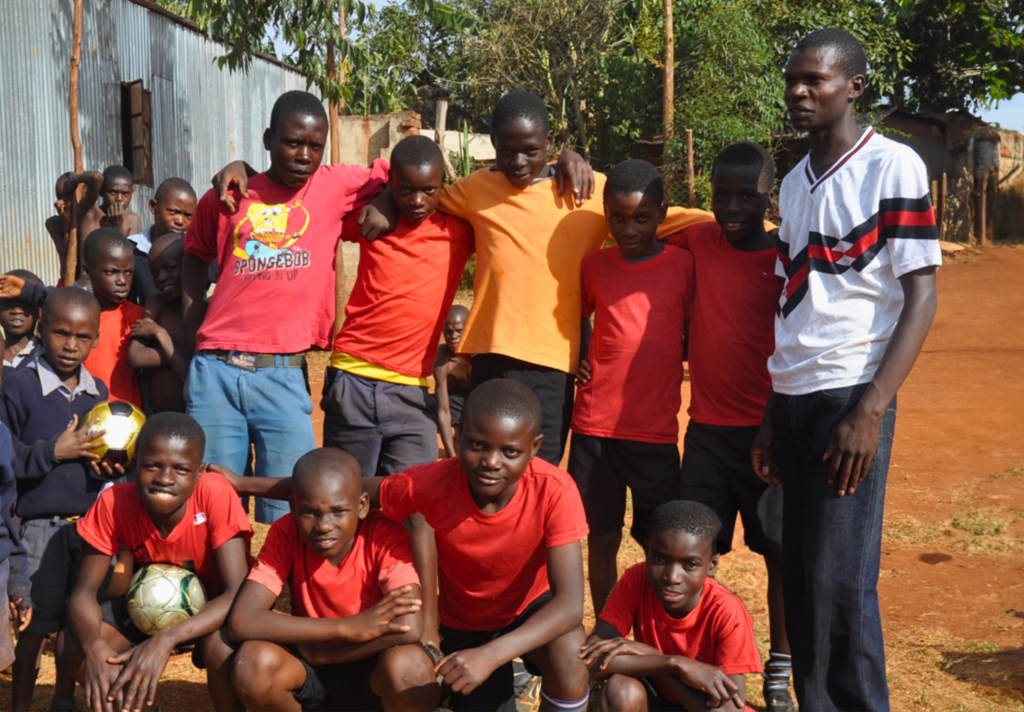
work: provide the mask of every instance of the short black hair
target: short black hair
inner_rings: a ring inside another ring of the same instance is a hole
[[[647,161],[639,159],[631,159],[618,163],[608,175],[605,184],[603,195],[605,199],[612,195],[630,194],[639,193],[653,198],[658,205],[664,204],[664,181],[657,169]]]
[[[274,103],[270,117],[269,131],[274,135],[287,117],[296,114],[321,120],[327,125],[328,117],[321,100],[311,93],[299,90],[293,90],[284,93]]]
[[[292,470],[293,493],[300,487],[318,478],[327,476],[336,479],[348,480],[354,479],[361,484],[361,469],[359,464],[353,456],[337,448],[331,447],[321,447],[310,451],[301,456],[296,462]]]
[[[444,159],[441,149],[434,141],[423,135],[412,135],[404,138],[395,145],[390,157],[391,168],[401,165],[416,167],[429,167],[438,169],[444,178]]]
[[[655,509],[648,523],[648,540],[657,532],[670,531],[680,531],[710,542],[712,555],[716,553],[716,542],[722,527],[721,521],[716,513],[705,504],[688,500],[674,500],[661,505]]]
[[[139,433],[137,447],[141,448],[151,437],[160,436],[169,439],[180,440],[190,445],[196,445],[201,453],[205,452],[206,436],[200,424],[192,417],[180,412],[167,411],[152,415],[145,422]]]
[[[104,252],[117,248],[127,249],[129,253],[133,251],[133,244],[119,231],[113,228],[105,228],[101,227],[91,232],[86,238],[83,254],[84,265],[90,268],[103,256]]]
[[[504,95],[497,103],[492,115],[491,126],[491,133],[492,141],[496,139],[499,132],[508,124],[517,120],[524,119],[530,123],[541,127],[545,136],[551,131],[548,109],[541,98],[529,92],[521,91],[515,91]]]
[[[829,48],[835,51],[835,60],[843,70],[844,76],[848,79],[858,75],[867,76],[867,59],[861,42],[850,33],[845,30],[837,28],[823,28],[814,31],[804,37],[796,46],[793,53],[817,49]]]
[[[43,304],[42,319],[46,320],[48,314],[56,309],[69,306],[78,307],[95,312],[98,323],[100,312],[100,306],[95,296],[87,290],[77,287],[69,286],[57,288],[46,296]]]
[[[473,389],[467,397],[463,410],[462,421],[466,424],[470,418],[481,415],[490,415],[519,422],[527,422],[539,432],[543,421],[543,412],[539,399],[530,388],[521,382],[509,379],[491,379]]]
[[[119,179],[126,179],[134,185],[134,178],[131,170],[124,166],[119,164],[115,164],[107,167],[103,172],[104,182],[105,185],[108,180]]]
[[[187,180],[177,177],[172,177],[166,179],[160,183],[155,192],[154,199],[158,204],[172,192],[181,192],[196,198],[195,190]]]
[[[717,167],[721,166],[744,167],[750,167],[756,169],[759,173],[759,183],[764,183],[770,192],[774,184],[775,166],[772,157],[763,146],[749,141],[740,141],[732,144],[723,149],[714,160],[712,168],[712,181]]]
[[[5,273],[6,275],[18,277],[24,280],[28,283],[42,284],[42,280],[35,274],[29,270],[21,269],[14,269]]]

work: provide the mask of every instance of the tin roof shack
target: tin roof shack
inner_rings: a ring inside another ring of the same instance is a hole
[[[219,70],[214,58],[225,53],[222,46],[207,39],[191,24],[144,0],[92,0],[84,3],[82,55],[79,92],[81,133],[85,168],[99,170],[114,163],[129,166],[137,178],[131,208],[149,225],[148,202],[162,179],[178,175],[190,181],[201,195],[213,173],[227,162],[241,158],[258,167],[267,164],[261,138],[273,103],[283,91],[306,88],[304,77],[286,65],[269,58],[255,57],[248,74]],[[52,285],[58,278],[58,261],[43,224],[53,211],[55,180],[73,167],[68,108],[73,3],[63,0],[5,0],[0,33],[0,73],[6,107],[0,114],[0,202],[5,206],[0,244],[0,271],[27,267]]]

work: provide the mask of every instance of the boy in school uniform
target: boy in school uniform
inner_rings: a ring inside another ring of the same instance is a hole
[[[465,358],[458,355],[457,351],[469,312],[467,308],[461,305],[454,305],[449,312],[442,331],[443,341],[437,348],[434,364],[435,396],[437,407],[438,432],[441,438],[446,457],[454,457],[457,453],[454,440],[455,428],[459,425],[465,400],[472,387],[471,362]]]
[[[781,281],[775,274],[777,251],[774,239],[766,232],[764,221],[774,180],[774,163],[766,150],[757,144],[741,141],[722,150],[715,159],[712,171],[712,207],[718,224],[696,226],[666,238],[666,242],[686,250],[693,257],[697,285],[690,323],[689,371],[691,392],[681,470],[679,497],[709,505],[723,522],[716,549],[720,555],[730,552],[737,513],[742,517],[746,545],[765,559],[768,576],[768,604],[771,638],[770,656],[765,665],[764,696],[768,712],[786,712],[794,707],[788,690],[791,665],[790,649],[785,629],[782,571],[782,491],[761,480],[750,468],[749,453],[760,426],[771,387],[767,361],[774,348],[774,316],[781,292]]]
[[[229,608],[250,567],[249,544],[253,530],[230,484],[217,472],[207,471],[202,459],[206,436],[195,421],[182,413],[160,413],[148,419],[139,434],[135,462],[135,482],[115,485],[105,490],[78,524],[78,533],[84,543],[81,566],[68,602],[69,626],[58,645],[58,655],[83,685],[88,709],[97,712],[113,707],[138,712],[154,704],[158,683],[174,649],[187,641],[196,641],[193,661],[207,670],[207,686],[216,711],[239,709],[229,679],[231,649],[222,631]],[[165,563],[186,568],[198,576],[207,594],[207,603],[197,614],[148,637],[131,624],[124,595],[100,602],[99,595],[114,555],[123,548],[131,551],[136,570],[152,563]]]
[[[370,710],[427,711],[436,708],[440,695],[432,660],[418,642],[422,626],[420,582],[412,562],[411,544],[404,528],[369,507],[369,497],[363,492],[360,465],[349,455],[332,447],[310,451],[297,461],[290,483],[292,514],[275,521],[255,565],[239,593],[228,620],[228,633],[240,645],[233,666],[233,684],[246,708],[282,710]],[[290,590],[291,616],[282,616],[270,610],[286,584]]]
[[[22,369],[4,378],[0,391],[3,402],[0,419],[11,431],[15,446],[14,471],[17,481],[17,515],[21,520],[20,535],[27,551],[30,589],[22,604],[33,609],[32,618],[18,639],[16,661],[13,669],[12,710],[28,710],[38,672],[35,661],[45,638],[58,631],[72,575],[78,560],[80,542],[73,522],[86,512],[107,481],[89,471],[90,463],[99,475],[91,422],[76,428],[89,409],[108,397],[107,387],[92,375],[83,364],[99,337],[100,308],[94,296],[73,286],[54,289],[44,302],[39,331],[44,351],[31,367]],[[58,681],[55,700],[73,697],[73,680]]]
[[[762,429],[752,451],[753,465],[762,478],[772,482],[772,442],[783,486],[784,586],[787,629],[792,649],[794,682],[800,708],[818,710],[888,710],[889,704],[877,590],[886,481],[896,414],[896,393],[911,370],[925,340],[936,309],[935,272],[942,262],[925,165],[912,149],[859,126],[853,108],[865,85],[866,59],[860,42],[846,31],[831,28],[812,32],[798,44],[786,63],[784,97],[793,129],[809,133],[810,153],[784,178],[780,192],[779,275],[786,280],[775,319],[775,350],[768,363],[773,393]]]
[[[330,347],[335,318],[335,283],[336,251],[345,214],[381,191],[387,179],[387,164],[377,160],[369,169],[350,165],[320,166],[328,131],[327,116],[320,99],[305,91],[290,91],[276,99],[263,143],[270,156],[270,169],[240,184],[238,191],[223,187],[223,202],[214,188],[201,198],[185,238],[185,256],[182,269],[182,307],[189,350],[195,346],[186,387],[187,412],[201,423],[208,437],[206,459],[241,472],[254,448],[256,477],[290,471],[299,457],[315,447],[305,351]],[[267,524],[288,513],[286,504],[262,499],[256,503],[256,520]],[[217,289],[205,305],[209,264],[217,261]]]
[[[3,363],[3,375],[7,375],[32,363],[42,351],[42,345],[36,334],[36,328],[40,311],[40,307],[27,301],[22,297],[9,299],[0,297],[0,327],[3,331],[4,344]],[[33,273],[27,270],[11,270],[6,276],[14,276],[31,283],[40,284],[41,280]]]
[[[618,577],[616,560],[624,520],[627,486],[632,491],[633,507],[632,537],[643,545],[647,539],[647,522],[656,507],[677,495],[679,470],[678,425],[683,373],[683,325],[690,313],[694,287],[693,259],[689,253],[656,241],[656,234],[666,212],[663,180],[655,167],[643,160],[623,161],[610,172],[604,186],[603,201],[608,228],[618,246],[594,252],[583,260],[581,294],[583,319],[596,318],[572,418],[573,437],[568,468],[579,489],[589,524],[588,553],[590,584],[595,611],[601,611]]]
[[[13,511],[16,495],[16,480],[14,472],[15,452],[10,430],[4,423],[0,422],[0,594],[5,594],[15,617],[19,632],[23,632],[31,620],[32,610],[30,602],[26,552],[13,517]],[[5,619],[0,635],[0,669],[7,669],[15,661],[15,651]]]
[[[55,187],[56,200],[54,206],[57,214],[48,218],[45,222],[46,229],[54,245],[62,271],[66,261],[67,238],[71,221],[72,197],[80,184],[86,188],[77,204],[78,238],[78,257],[76,265],[76,278],[81,287],[88,288],[88,277],[82,273],[82,257],[84,250],[84,236],[89,234],[83,230],[84,222],[99,200],[103,187],[103,174],[96,171],[86,171],[80,174],[68,172],[61,175],[57,180]],[[58,281],[58,286],[72,286],[62,284]]]
[[[153,412],[185,412],[184,382],[187,378],[191,355],[188,350],[181,313],[181,268],[184,255],[184,243],[181,233],[170,233],[155,239],[148,252],[148,271],[157,290],[147,301],[143,316],[132,325],[128,356],[130,365],[149,377],[148,391]]]
[[[141,306],[145,307],[150,297],[159,292],[151,272],[148,258],[151,249],[157,238],[170,233],[185,234],[195,213],[197,201],[196,193],[190,184],[182,178],[172,177],[161,182],[157,188],[154,197],[150,199],[148,206],[149,211],[153,217],[153,224],[140,232],[129,234],[128,239],[134,244],[133,255],[135,262],[135,273],[130,298]]]
[[[721,525],[714,511],[700,503],[677,500],[661,505],[650,518],[645,562],[633,566],[623,574],[580,654],[594,677],[603,682],[597,706],[603,712],[738,710],[746,709],[744,674],[762,672],[751,617],[739,599],[713,579],[719,557],[715,547]],[[633,639],[626,639],[632,629]]]
[[[463,415],[458,457],[422,466],[384,478],[363,479],[372,505],[379,503],[382,514],[398,523],[419,512],[436,533],[442,658],[436,668],[452,691],[452,711],[515,710],[512,659],[522,657],[530,673],[543,675],[540,709],[573,712],[585,710],[589,696],[587,671],[576,656],[585,638],[581,624],[583,609],[583,577],[581,541],[588,531],[580,497],[568,474],[535,457],[543,437],[540,431],[542,412],[538,399],[526,385],[507,379],[495,379],[477,387],[468,397]],[[232,480],[241,494],[288,497],[290,484],[287,480],[251,483],[236,476]]]

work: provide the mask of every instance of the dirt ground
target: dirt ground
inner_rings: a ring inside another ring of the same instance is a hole
[[[948,262],[939,272],[939,311],[921,358],[900,393],[896,439],[889,481],[880,591],[893,710],[1024,710],[1024,506],[1019,493],[1024,484],[1024,265],[1024,249],[997,248]],[[723,558],[718,578],[744,600],[754,618],[758,646],[768,651],[764,564],[742,544],[742,529],[737,527],[734,552]],[[211,710],[202,674],[192,669],[188,656],[176,656],[170,664],[158,698],[162,710]],[[33,709],[44,711],[52,693],[53,659],[45,656]],[[642,551],[630,543],[619,556],[622,569],[642,559]],[[748,700],[761,708],[760,679],[748,677]],[[6,708],[10,677],[0,674],[0,709]],[[318,401],[323,369],[311,368],[314,401]],[[323,418],[317,409],[314,422],[319,433]],[[587,605],[587,626],[593,623],[593,612]],[[261,543],[266,529],[259,527],[256,543]]]

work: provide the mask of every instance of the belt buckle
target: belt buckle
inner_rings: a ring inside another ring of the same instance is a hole
[[[248,352],[234,351],[230,351],[227,355],[226,362],[230,365],[243,370],[255,373],[258,369],[258,354]]]

